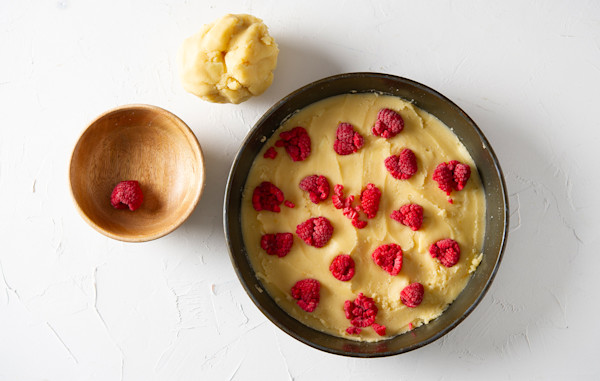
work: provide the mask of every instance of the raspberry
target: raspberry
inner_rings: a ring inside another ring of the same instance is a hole
[[[263,157],[266,158],[274,159],[277,155],[277,152],[274,147],[269,147],[265,153],[264,153]]]
[[[130,180],[128,181],[121,181],[116,185],[111,194],[111,205],[117,209],[124,209],[128,208],[132,211],[134,211],[140,207],[143,201],[143,194],[138,182],[134,180]]]
[[[376,323],[374,323],[373,322],[372,327],[376,333],[380,336],[385,336],[386,332],[386,326],[384,325],[380,325]]]
[[[361,199],[361,205],[363,210],[369,219],[374,218],[378,210],[381,196],[381,191],[373,183],[369,183],[366,188],[361,194],[360,201]]]
[[[298,126],[289,131],[287,131],[280,133],[280,139],[275,144],[276,147],[285,147],[286,151],[293,161],[303,161],[311,154],[311,140],[306,130],[302,127]]]
[[[416,282],[410,284],[404,288],[401,292],[400,296],[401,302],[405,305],[410,308],[414,308],[421,304],[424,294],[424,286],[420,283]]]
[[[296,234],[309,245],[319,248],[325,246],[332,236],[333,231],[333,227],[327,218],[323,217],[318,217],[316,218],[311,218],[302,223],[297,225]]]
[[[387,170],[394,178],[399,179],[408,179],[414,175],[417,171],[417,165],[416,158],[413,152],[409,148],[404,148],[399,155],[393,155],[385,159],[384,163]]]
[[[432,177],[434,181],[438,182],[438,187],[448,195],[452,192],[454,182],[453,177],[453,172],[446,163],[440,163],[436,168]]]
[[[343,185],[337,183],[334,187],[334,195],[332,195],[332,200],[333,206],[337,209],[342,209],[344,206],[345,200],[343,196]]]
[[[459,261],[460,257],[460,248],[457,242],[451,239],[444,239],[436,242],[437,243],[432,244],[429,250],[430,255],[434,258],[437,258],[441,264],[447,267],[451,267]]]
[[[284,203],[285,206],[289,208],[294,208],[295,206],[296,205],[292,202],[288,200],[285,200]]]
[[[328,181],[325,176],[310,175],[301,180],[299,184],[300,189],[309,192],[309,197],[313,203],[317,204],[321,201],[326,200],[329,196],[330,190],[330,186]]]
[[[344,207],[344,203],[342,199],[339,198],[341,197],[335,194],[333,195],[332,196],[332,200],[333,206],[337,209],[341,209]]]
[[[352,208],[352,204],[355,198],[353,194],[344,199],[343,186],[339,184],[334,186],[334,194],[332,197],[332,203],[336,209],[344,209],[343,214],[351,220],[354,216],[353,210],[357,212],[361,209]]]
[[[423,221],[423,209],[421,205],[415,204],[407,204],[402,206],[399,210],[392,212],[390,217],[395,220],[406,226],[410,227],[414,231],[418,230],[421,226]]]
[[[254,189],[252,200],[253,206],[256,211],[266,210],[276,212],[280,212],[280,208],[279,206],[284,200],[284,196],[282,191],[270,182],[263,182]]]
[[[354,196],[349,196],[348,198],[344,198],[343,185],[338,184],[334,186],[334,195],[332,195],[332,203],[336,209],[343,209],[344,207],[345,212],[343,213],[347,213],[350,211],[346,211],[346,208],[351,208],[351,205],[354,200]]]
[[[346,318],[350,320],[352,325],[356,327],[366,327],[372,325],[375,321],[378,309],[372,298],[366,297],[360,292],[358,296],[354,301],[347,300],[344,304],[344,310]]]
[[[352,125],[348,123],[340,123],[337,128],[336,135],[336,139],[334,142],[334,149],[337,154],[342,155],[348,155],[358,151],[364,144],[364,139],[359,133],[355,131]]]
[[[281,258],[287,255],[291,249],[293,242],[293,235],[290,233],[277,233],[275,234],[266,234],[262,236],[261,241],[261,247],[270,255],[276,255]]]
[[[360,220],[356,218],[352,220],[352,225],[357,228],[360,229],[361,229],[367,226],[367,221]]]
[[[393,137],[403,130],[404,126],[404,122],[401,116],[396,112],[390,109],[382,109],[378,112],[377,119],[373,128],[372,129],[372,133],[376,136],[380,136],[386,139]]]
[[[454,172],[454,180],[456,184],[456,190],[459,191],[463,189],[467,182],[470,177],[471,171],[470,166],[462,163],[458,163],[455,167]]]
[[[347,208],[351,208],[352,203],[353,203],[355,198],[354,195],[351,195],[347,197],[344,202],[344,206]]]
[[[355,209],[350,206],[348,206],[343,208],[343,215],[347,217],[349,219],[353,220],[358,218],[358,213]]]
[[[355,270],[355,263],[351,256],[343,254],[335,257],[330,266],[329,269],[335,278],[341,281],[346,281],[350,280],[354,276]]]
[[[453,189],[459,191],[463,189],[470,176],[471,171],[470,166],[459,162],[455,160],[453,160],[446,163],[444,162],[439,164],[434,171],[432,179],[438,183],[438,187],[449,195]]]
[[[392,243],[390,244],[385,244],[380,246],[372,253],[372,257],[375,263],[391,275],[393,276],[397,275],[400,271],[402,267],[403,259],[403,253],[401,247],[396,244]]]
[[[361,328],[353,326],[351,326],[346,329],[346,331],[347,333],[352,335],[355,334],[361,334],[359,333],[363,330]]]
[[[304,279],[299,281],[292,287],[291,292],[292,297],[297,300],[298,306],[307,312],[313,312],[316,308],[319,302],[320,298],[320,284],[317,280],[308,278],[310,279]]]
[[[334,187],[334,194],[340,197],[343,197],[343,189],[344,189],[343,185],[339,184],[336,184]]]
[[[352,205],[355,199],[355,195],[351,195],[344,199],[343,186],[337,183],[334,188],[334,194],[332,197],[333,206],[337,209],[341,209],[344,216],[351,220],[354,227],[361,229],[367,225],[367,221],[359,220],[359,213],[362,209],[361,204],[353,207]],[[364,198],[365,205],[368,205],[369,211],[373,213],[373,216],[377,212],[380,194],[381,193],[373,184],[369,184],[364,192],[365,196],[361,195],[361,202]]]

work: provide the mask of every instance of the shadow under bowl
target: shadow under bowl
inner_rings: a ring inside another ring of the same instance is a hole
[[[191,129],[180,119],[166,110],[151,105],[127,105],[110,110],[96,118],[83,133],[76,144],[71,157],[69,177],[72,194],[80,215],[95,229],[110,238],[130,242],[141,242],[156,239],[173,231],[187,219],[196,206],[201,196],[205,180],[204,161],[201,147]],[[112,208],[110,197],[115,185],[124,180],[135,180],[139,182],[144,198],[142,205],[135,211]]]
[[[244,288],[257,307],[278,327],[301,342],[326,352],[353,357],[378,357],[398,354],[410,351],[432,342],[446,334],[466,318],[481,300],[490,286],[499,266],[506,242],[508,225],[508,199],[504,179],[497,159],[489,143],[471,118],[448,98],[428,87],[408,79],[386,74],[374,73],[347,73],[326,78],[307,85],[285,97],[264,114],[251,130],[242,144],[230,171],[224,203],[224,228],[232,263]],[[442,315],[432,321],[409,332],[389,339],[376,342],[358,342],[330,335],[313,329],[292,318],[272,299],[256,276],[245,248],[240,217],[243,190],[254,159],[264,144],[291,114],[315,102],[335,95],[367,92],[375,92],[399,97],[434,115],[453,130],[473,158],[482,181],[486,198],[486,223],[483,247],[483,259],[464,290]]]

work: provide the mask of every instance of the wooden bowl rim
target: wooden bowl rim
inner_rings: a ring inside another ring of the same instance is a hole
[[[121,241],[134,243],[151,241],[162,237],[172,232],[184,223],[196,208],[202,195],[206,181],[206,175],[203,151],[197,138],[189,126],[178,116],[167,110],[157,106],[146,104],[127,104],[107,110],[93,119],[80,134],[74,146],[70,156],[69,167],[69,190],[77,210],[81,217],[93,228],[100,233],[110,238]],[[80,206],[73,190],[73,162],[75,157],[75,153],[85,134],[99,121],[113,114],[136,110],[142,110],[165,115],[173,120],[182,127],[187,141],[191,144],[192,148],[199,157],[199,167],[201,170],[201,177],[194,198],[187,208],[174,222],[163,229],[153,234],[123,235],[117,234],[98,225],[94,220],[90,218]]]

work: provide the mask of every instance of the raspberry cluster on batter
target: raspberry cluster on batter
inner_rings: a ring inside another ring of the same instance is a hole
[[[378,312],[378,308],[372,298],[363,295],[363,293],[359,293],[354,301],[346,300],[343,307],[345,315],[352,325],[345,330],[349,334],[359,334],[363,328],[371,326],[375,331],[375,332],[381,336],[385,336],[386,327],[375,323],[376,316]]]
[[[377,217],[383,194],[377,184],[367,183],[358,195],[345,195],[343,184],[334,184],[331,205],[351,221],[351,225],[357,229],[365,228],[369,220]],[[359,292],[354,300],[346,300],[340,310],[352,324],[345,330],[348,335],[357,335],[368,326],[381,336],[386,336],[386,326],[375,322],[378,310],[374,299]],[[292,161],[305,161],[311,154],[311,139],[305,128],[298,126],[280,134],[275,146],[267,149],[263,157],[274,160],[277,156],[276,147],[283,147]],[[431,178],[446,195],[464,189],[471,172],[469,165],[454,160],[438,164]],[[295,233],[304,243],[317,249],[326,246],[334,234],[334,228],[326,216],[315,216],[298,223]],[[252,203],[256,211],[280,213],[282,202],[286,207],[295,208],[296,204],[286,199],[282,191],[274,184],[265,180],[253,190]],[[409,181],[419,170],[417,157],[411,148],[406,147],[388,157],[382,162],[393,181]],[[303,199],[315,204],[328,203],[331,191],[331,182],[325,175],[313,174],[303,178],[298,185],[299,195],[295,200]],[[372,262],[390,276],[397,276],[402,271],[404,254],[400,245],[392,242],[379,245],[371,254]],[[347,156],[365,148],[365,139],[350,123],[342,122],[337,125],[333,139],[333,149],[338,155]],[[321,284],[318,279],[306,278],[296,282],[290,290],[290,295],[301,309],[309,313],[315,311],[319,306]],[[371,131],[374,137],[390,139],[404,130],[404,120],[398,112],[385,108],[380,110]],[[294,235],[290,232],[272,232],[262,235],[260,243],[263,250],[269,255],[284,258],[291,252],[294,242]],[[444,238],[430,244],[429,251],[431,258],[447,268],[457,264],[460,258],[460,248],[458,243],[450,238]],[[391,212],[388,217],[414,231],[423,229],[424,207],[416,203],[408,203]],[[350,282],[358,270],[351,254],[341,253],[330,262],[329,271],[334,278],[342,282]],[[411,282],[398,294],[398,299],[406,308],[417,308],[425,299],[425,288],[420,282]]]
[[[438,187],[445,192],[449,196],[453,190],[459,191],[463,189],[470,176],[471,171],[469,165],[461,163],[455,160],[453,160],[447,163],[440,163],[435,170],[432,178],[438,183]],[[452,203],[452,199],[447,200]]]
[[[369,183],[359,196],[360,203],[354,206],[355,196],[351,195],[345,198],[343,193],[344,186],[338,183],[334,188],[334,194],[332,197],[332,204],[337,209],[341,209],[344,216],[351,220],[354,227],[358,229],[361,229],[367,226],[367,221],[360,219],[360,212],[363,211],[367,218],[370,219],[374,218],[378,210],[382,191],[373,184]]]
[[[364,144],[364,140],[361,134],[355,131],[353,126],[348,123],[340,123],[337,128],[336,134],[336,138],[334,142],[334,149],[337,154],[342,155],[348,155],[357,152]]]

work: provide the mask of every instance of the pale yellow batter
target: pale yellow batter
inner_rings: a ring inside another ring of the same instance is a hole
[[[271,85],[279,51],[277,45],[268,32],[266,25],[259,19],[253,16],[245,14],[233,15],[229,14],[210,24],[204,25],[199,32],[185,40],[179,54],[180,77],[185,90],[205,100],[220,103],[231,103],[238,104],[248,99],[252,96],[260,95]]]
[[[350,94],[329,98],[306,107],[288,119],[264,146],[252,165],[243,195],[242,219],[244,239],[254,270],[268,292],[284,310],[301,322],[323,332],[352,339],[373,341],[383,339],[368,326],[358,335],[349,335],[344,331],[351,325],[343,310],[344,301],[355,299],[359,292],[374,299],[379,309],[376,322],[387,327],[386,338],[408,331],[410,322],[415,328],[439,316],[464,288],[480,261],[485,221],[485,199],[480,179],[471,156],[450,129],[432,115],[396,97],[373,94]],[[366,228],[360,230],[353,227],[350,220],[332,205],[331,198],[318,204],[311,203],[307,193],[299,189],[298,184],[305,177],[312,174],[325,175],[330,182],[332,195],[334,184],[343,184],[345,195],[358,195],[368,183],[373,183],[383,192],[377,217],[369,220]],[[296,126],[302,126],[307,130],[312,142],[312,152],[306,160],[294,163],[283,148],[277,148],[278,154],[275,159],[263,158],[264,152],[278,140],[280,132],[289,130]],[[463,190],[451,192],[452,204],[431,178],[436,165],[455,159],[472,167],[471,176]],[[295,235],[296,226],[309,218],[323,216],[330,220],[334,228],[333,236],[326,246],[317,248],[308,245]],[[286,199],[296,203],[293,209],[281,205],[281,212],[255,211],[251,199],[254,188],[264,181],[269,181],[281,189]],[[417,158],[418,172],[409,180],[396,180],[387,171],[383,162],[388,156],[399,153],[404,147],[412,149]],[[399,243],[404,253],[404,264],[399,274],[393,277],[374,263],[371,254],[380,244]],[[316,278],[321,284],[320,301],[313,313],[304,312],[290,295],[290,290],[298,280]],[[345,156],[337,155],[333,149],[337,126],[341,122],[351,123],[364,138],[364,145],[358,152]],[[394,137],[387,140],[370,133],[381,108],[389,108],[400,113],[405,123],[404,130]],[[458,242],[461,249],[460,262],[448,269],[431,257],[428,251],[432,243],[445,238],[451,238]],[[260,245],[261,235],[278,232],[294,232],[294,242],[291,251],[283,258],[267,255]],[[423,226],[416,232],[389,217],[391,212],[408,203],[417,203],[424,208]],[[344,282],[335,279],[329,271],[330,262],[339,254],[350,254],[356,263],[356,273],[350,281]],[[425,289],[423,302],[417,308],[407,308],[400,300],[400,291],[412,282],[420,282]]]

